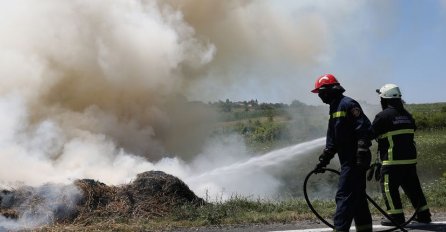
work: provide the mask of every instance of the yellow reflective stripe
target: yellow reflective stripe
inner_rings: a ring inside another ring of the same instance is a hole
[[[424,211],[429,209],[430,208],[426,205],[425,205],[421,207],[420,207],[418,212]]]
[[[391,214],[402,214],[403,212],[403,210],[401,209],[395,209],[393,210],[389,210],[385,211],[388,212],[386,213],[390,215]]]
[[[395,210],[395,209],[392,198],[391,199],[389,184],[389,176],[390,175],[386,174],[384,176],[384,189],[386,197],[388,203],[390,208],[387,212],[390,214],[392,213],[390,212]],[[395,214],[394,212],[393,214]]]
[[[390,136],[386,138],[388,138],[389,145],[388,152],[388,159],[389,161],[393,161],[393,148],[394,144],[393,142],[393,138],[394,137]]]
[[[373,226],[371,225],[373,224],[366,224],[364,225],[355,225],[356,230],[357,232],[366,231],[372,231]]]
[[[346,116],[346,112],[344,111],[337,111],[339,112],[335,112],[332,114],[332,118],[346,117],[344,116]]]
[[[383,165],[401,165],[412,164],[416,164],[417,162],[417,160],[416,159],[413,159],[409,160],[387,160],[383,161]]]
[[[416,163],[416,159],[415,162],[407,163],[402,163],[406,161],[394,161],[393,158],[393,146],[394,148],[393,136],[397,135],[406,134],[414,134],[415,130],[413,129],[402,129],[400,130],[390,131],[386,133],[379,136],[377,137],[380,139],[382,139],[387,137],[389,143],[388,154],[388,159],[387,161],[383,161],[383,165],[390,165],[395,164],[393,165],[402,164],[411,164]]]
[[[378,139],[382,139],[386,137],[390,137],[395,135],[406,134],[411,134],[415,133],[414,129],[402,129],[400,130],[390,131],[386,133],[379,136],[378,135]]]

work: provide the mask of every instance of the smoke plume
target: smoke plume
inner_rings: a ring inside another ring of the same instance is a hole
[[[288,1],[285,5],[293,6],[294,11],[286,11],[277,4],[267,1],[217,1],[195,0],[174,1],[138,0],[75,0],[69,1],[49,0],[33,1],[0,1],[0,85],[0,181],[3,186],[14,186],[21,184],[37,186],[48,182],[71,183],[74,179],[85,178],[97,179],[108,184],[128,183],[138,173],[149,170],[162,170],[186,180],[253,157],[239,137],[210,137],[217,113],[202,103],[189,100],[209,101],[229,98],[269,100],[306,99],[316,76],[324,68],[330,67],[336,49],[334,43],[350,35],[342,25],[346,21],[355,23],[353,12],[365,3],[340,2],[330,3],[315,1]],[[207,191],[217,193],[225,190],[254,195],[274,195],[282,183],[267,170],[260,168],[243,174],[215,176],[204,183],[191,182],[191,188],[201,196]],[[344,75],[354,78],[357,73],[342,71]]]
[[[70,1],[48,0],[33,1],[18,0],[14,1],[0,1],[0,82],[0,183],[4,186],[14,187],[21,184],[37,186],[50,182],[66,184],[81,178],[97,179],[108,184],[127,183],[139,173],[150,170],[161,170],[185,179],[248,159],[252,156],[239,137],[215,137],[209,140],[216,118],[216,112],[202,103],[189,100],[209,101],[234,96],[246,99],[283,95],[296,99],[313,83],[313,79],[297,78],[311,74],[332,53],[329,37],[331,15],[322,17],[316,6],[308,2],[298,5],[294,14],[284,14],[284,10],[268,1],[217,1],[195,0],[174,1],[136,0],[74,0]],[[282,184],[270,172],[259,168],[242,174],[216,176],[212,179],[207,178],[205,183],[193,182],[190,187],[201,196],[209,191],[213,194],[227,190],[245,194],[260,195],[273,195]],[[0,217],[0,224],[10,223]],[[346,8],[347,15],[353,8]]]
[[[36,3],[27,1],[1,2],[1,13],[7,20],[0,21],[0,107],[2,130],[0,137],[1,150],[2,180],[7,182],[20,181],[30,184],[37,184],[49,181],[66,181],[72,178],[104,178],[111,183],[119,183],[139,171],[153,169],[153,164],[144,160],[157,161],[169,152],[175,152],[189,144],[192,148],[183,150],[185,154],[195,151],[201,144],[184,135],[204,136],[210,112],[198,106],[188,105],[186,99],[181,96],[185,80],[182,68],[194,69],[204,65],[211,60],[215,51],[214,44],[196,39],[193,28],[183,20],[182,13],[166,5],[162,5],[155,1],[77,1],[65,2],[46,0]],[[186,142],[181,144],[180,135]]]
[[[317,63],[326,45],[326,23],[311,11],[297,17],[304,22],[297,28],[281,10],[264,1],[223,1],[213,2],[200,0],[170,1],[133,0],[129,1],[95,1],[77,0],[66,2],[47,0],[36,2],[20,0],[12,2],[1,1],[0,13],[4,19],[0,23],[0,155],[0,178],[8,186],[18,182],[34,185],[50,182],[69,182],[77,178],[94,178],[112,184],[124,183],[140,172],[153,169],[170,170],[181,177],[188,173],[186,164],[206,155],[207,147],[214,143],[207,140],[216,118],[212,110],[201,103],[190,103],[187,98],[205,100],[220,96],[226,87],[233,90],[235,86],[257,87],[246,83],[266,81],[265,86],[272,81],[269,76],[259,75],[258,80],[248,76],[244,80],[240,75],[263,64],[284,63],[301,67]]]

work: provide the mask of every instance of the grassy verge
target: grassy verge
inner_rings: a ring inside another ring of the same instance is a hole
[[[446,173],[446,129],[442,129],[440,130],[430,130],[418,131],[416,134],[416,140],[418,152],[418,163],[417,167],[420,177],[421,181],[427,184],[438,179],[440,177]]]

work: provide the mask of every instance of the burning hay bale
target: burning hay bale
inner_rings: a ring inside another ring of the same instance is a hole
[[[123,218],[137,218],[141,217],[148,218],[154,218],[164,216],[171,212],[176,207],[185,204],[201,205],[206,202],[194,194],[184,182],[173,176],[160,171],[150,171],[138,174],[135,180],[129,184],[118,186],[110,186],[95,180],[87,179],[75,180],[74,185],[64,186],[47,185],[37,188],[29,187],[25,187],[13,190],[4,190],[0,192],[0,215],[13,220],[20,220],[24,217],[30,218],[44,217],[37,220],[42,224],[54,222],[75,222],[84,223],[96,217]]]
[[[133,200],[135,202],[135,206],[133,212],[134,215],[145,215],[147,214],[156,216],[160,216],[168,212],[173,207],[183,204],[190,203],[200,205],[204,204],[204,200],[196,196],[183,181],[171,175],[158,171],[149,171],[137,175],[137,178],[125,189],[127,193]]]
[[[0,209],[0,214],[5,217],[8,218],[17,219],[18,217],[17,211],[13,209],[11,208],[13,208],[12,204],[19,205],[21,205],[10,198],[16,197],[11,193],[13,192],[6,190],[2,190],[0,193],[0,204],[1,202]]]
[[[121,208],[119,211],[113,212],[115,211],[110,210],[110,204],[117,201],[120,197],[118,196],[119,192],[119,187],[111,186],[107,186],[106,184],[90,179],[83,179],[74,181],[74,185],[78,187],[82,192],[83,197],[81,199],[78,203],[78,215],[75,220],[82,220],[91,216],[109,216],[113,213],[116,213],[116,216],[120,216],[125,211]]]
[[[2,220],[10,220],[10,225],[14,225],[14,229],[21,229],[20,225],[34,226],[54,222],[68,222],[73,220],[77,214],[77,205],[81,196],[81,192],[75,187],[71,185],[66,186],[53,184],[46,184],[39,187],[31,187],[25,186],[11,190],[2,190],[0,193],[0,214]]]
[[[172,205],[176,205],[186,203],[195,203],[202,204],[204,203],[203,199],[197,197],[189,188],[184,182],[177,178],[173,176],[160,171],[151,171],[138,174],[136,180],[132,182],[132,184],[128,186],[128,190],[134,195],[135,201],[144,202],[152,200],[156,200],[160,203],[169,203]]]
[[[204,204],[204,200],[196,196],[183,181],[173,176],[160,171],[150,171],[138,174],[136,179],[130,184],[117,187],[115,186],[106,186],[105,184],[91,180],[79,180],[74,183],[84,192],[84,197],[80,205],[79,217],[75,220],[81,220],[93,216],[99,216],[140,217],[151,218],[163,216],[170,212],[173,208],[182,204],[194,204],[199,205]]]

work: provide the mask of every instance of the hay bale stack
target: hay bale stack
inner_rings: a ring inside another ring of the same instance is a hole
[[[24,206],[23,207],[25,201],[33,202],[32,197],[33,199],[33,188],[27,187],[24,187],[10,191],[8,190],[2,190],[0,193],[0,214],[7,218],[17,219],[19,215],[19,211],[23,210]],[[32,207],[32,204],[27,204],[26,203],[27,207]]]
[[[75,220],[83,221],[93,216],[106,217],[122,217],[139,218],[137,217],[151,218],[162,217],[169,213],[175,207],[182,204],[192,204],[199,205],[204,204],[204,200],[196,196],[183,181],[173,176],[160,171],[150,171],[138,174],[135,180],[129,184],[120,186],[108,186],[97,181],[87,179],[75,181],[75,185],[79,187],[83,192],[84,197],[79,208],[79,217]]]
[[[119,187],[113,186],[108,186],[101,182],[90,179],[82,179],[74,181],[74,185],[80,189],[82,193],[82,197],[78,204],[77,211],[76,221],[82,221],[86,220],[90,217],[94,216],[105,217],[113,216],[115,213],[115,216],[121,216],[127,213],[128,209],[128,204],[125,204],[117,209],[111,206],[118,202],[123,198],[119,196]]]
[[[133,211],[133,215],[138,216],[145,216],[149,215],[158,216],[162,216],[169,212],[174,207],[182,204],[191,203],[197,205],[201,205],[205,203],[204,200],[196,196],[183,181],[173,176],[160,171],[150,171],[138,174],[136,179],[131,184],[124,188],[126,192],[132,199],[134,203]]]
[[[160,171],[150,171],[138,174],[136,179],[129,185],[129,191],[134,195],[135,201],[143,202],[152,198],[157,200],[161,202],[166,202],[174,204],[191,203],[203,203],[203,199],[196,196],[183,181],[173,176]]]
[[[160,171],[150,171],[138,174],[135,180],[129,184],[118,186],[107,186],[106,184],[90,179],[75,180],[74,185],[78,190],[80,196],[76,199],[68,201],[65,197],[58,201],[56,207],[49,207],[44,204],[54,204],[50,201],[46,201],[42,203],[39,198],[42,187],[37,188],[25,187],[13,191],[3,190],[0,195],[0,215],[13,219],[20,218],[25,209],[28,215],[34,212],[39,212],[38,208],[46,208],[54,211],[51,218],[53,222],[67,222],[88,223],[98,217],[105,218],[153,218],[165,216],[169,213],[177,206],[184,204],[192,204],[198,206],[206,203],[204,200],[196,196],[183,181],[173,176]],[[68,210],[63,210],[63,202],[69,202],[76,205],[70,205]]]
[[[81,196],[79,190],[70,185],[66,186],[51,184],[46,184],[39,187],[34,187],[24,186],[11,190],[4,190],[0,191],[0,214],[6,218],[11,219],[23,219],[24,223],[34,224],[57,221],[58,222],[62,222],[71,221],[75,218],[77,210],[77,204]]]
[[[16,219],[18,218],[18,213],[16,209],[13,209],[21,205],[17,203],[16,198],[20,198],[21,197],[16,197],[13,191],[6,190],[2,190],[1,192],[0,190],[0,215],[1,215],[7,218]],[[25,200],[21,200],[19,201],[23,201]]]

